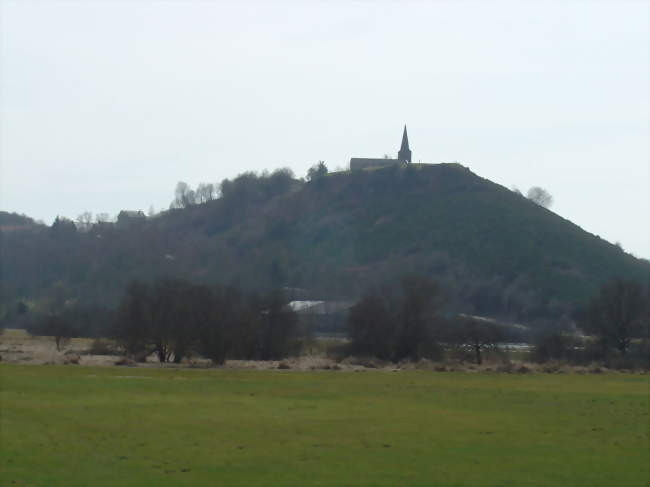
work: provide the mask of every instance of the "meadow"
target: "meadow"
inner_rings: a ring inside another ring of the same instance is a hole
[[[416,371],[314,372],[18,365],[0,365],[0,483],[5,486],[198,486],[511,486],[648,487],[649,382],[647,375],[617,374],[507,374]]]

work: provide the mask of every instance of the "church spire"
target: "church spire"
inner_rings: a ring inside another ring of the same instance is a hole
[[[402,162],[406,162],[410,163],[412,155],[411,151],[409,147],[408,137],[406,125],[405,124],[402,138],[401,147],[398,153],[398,160]]]

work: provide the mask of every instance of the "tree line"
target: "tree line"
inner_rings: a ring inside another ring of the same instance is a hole
[[[648,288],[637,281],[613,280],[603,285],[598,293],[575,314],[574,321],[527,330],[502,324],[492,320],[449,312],[444,290],[433,280],[420,276],[406,276],[396,285],[373,288],[350,308],[347,318],[348,343],[343,351],[345,355],[372,357],[386,361],[456,358],[481,364],[487,353],[503,354],[499,346],[505,342],[527,342],[533,345],[530,358],[538,362],[559,361],[578,363],[601,362],[612,366],[649,367],[650,296]],[[275,360],[298,354],[310,333],[288,304],[288,299],[281,291],[273,290],[263,293],[246,292],[236,286],[210,286],[177,279],[159,279],[149,283],[134,281],[128,284],[116,309],[66,300],[63,289],[52,294],[41,314],[35,314],[21,301],[6,312],[14,327],[23,327],[36,334],[54,336],[58,349],[70,336],[112,337],[127,356],[140,360],[154,353],[160,362],[179,362],[191,356],[199,355],[209,359],[215,364],[222,364],[228,359]]]
[[[575,322],[540,328],[532,331],[500,324],[491,320],[464,315],[445,316],[443,295],[439,286],[431,280],[420,277],[403,278],[399,289],[379,289],[369,292],[351,308],[348,319],[348,332],[350,340],[350,354],[369,356],[391,361],[428,359],[440,360],[448,353],[481,364],[486,351],[499,352],[500,343],[518,341],[531,343],[533,347],[530,358],[539,362],[558,360],[576,363],[598,361],[614,365],[650,367],[650,290],[637,281],[615,279],[604,284],[597,295],[575,313]]]
[[[175,279],[162,279],[150,284],[135,281],[129,284],[119,305],[110,335],[122,345],[126,354],[136,358],[143,358],[154,352],[160,362],[179,363],[188,356],[198,354],[209,359],[216,364],[223,364],[227,358],[268,360],[279,359],[298,352],[300,345],[300,333],[297,316],[287,305],[287,300],[281,291],[274,290],[265,295],[248,294],[236,287],[208,286]]]
[[[244,202],[248,204],[255,203],[268,199],[272,196],[286,192],[295,181],[293,171],[288,168],[280,168],[271,172],[265,171],[260,174],[253,172],[245,172],[232,179],[225,179],[219,183],[199,183],[194,190],[184,181],[178,182],[175,189],[175,196],[170,205],[170,209],[181,208],[186,208],[190,206],[207,203],[217,199],[237,199],[240,203]]]
[[[396,362],[403,360],[417,361],[421,359],[440,360],[448,353],[469,355],[480,365],[486,350],[496,350],[499,342],[519,338],[516,331],[486,320],[482,321],[463,315],[449,315],[445,313],[445,300],[444,293],[440,286],[432,280],[421,276],[409,276],[402,279],[398,287],[376,289],[366,294],[351,308],[348,319],[348,332],[350,340],[350,353],[354,355],[369,356],[384,360]]]

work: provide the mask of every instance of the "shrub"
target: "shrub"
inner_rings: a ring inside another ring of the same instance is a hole
[[[65,360],[63,361],[64,365],[78,365],[80,362],[80,357],[77,353],[72,355],[66,356]]]
[[[133,366],[136,364],[135,363],[132,359],[126,358],[122,358],[114,362],[114,365],[119,366]]]

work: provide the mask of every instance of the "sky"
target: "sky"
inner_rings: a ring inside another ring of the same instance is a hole
[[[0,209],[25,214],[49,224],[59,214],[73,219],[85,211],[115,215],[122,209],[168,209],[177,182],[217,182],[244,172],[289,167],[301,178],[314,163],[323,159],[331,170],[347,167],[350,157],[396,156],[403,126],[407,123],[414,162],[459,162],[477,174],[509,188],[543,187],[554,197],[553,212],[641,257],[650,258],[650,34],[650,2],[644,1],[339,1],[316,2],[178,1],[58,1],[0,0]]]

